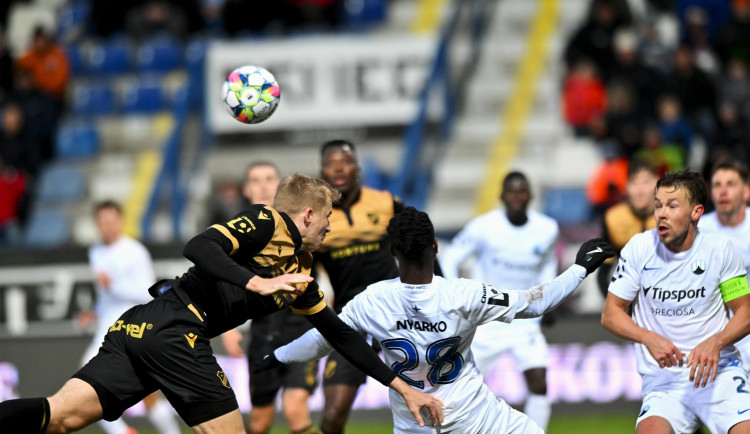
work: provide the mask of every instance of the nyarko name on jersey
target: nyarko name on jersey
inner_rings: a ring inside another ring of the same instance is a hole
[[[704,285],[703,287],[696,289],[689,289],[671,290],[658,287],[647,287],[643,288],[644,295],[648,296],[650,292],[653,300],[659,300],[663,302],[670,300],[675,300],[679,302],[685,299],[705,298],[705,293],[706,289]]]
[[[447,328],[447,324],[443,321],[435,322],[421,321],[409,320],[408,319],[404,320],[396,321],[396,330],[410,330],[424,332],[444,332]]]

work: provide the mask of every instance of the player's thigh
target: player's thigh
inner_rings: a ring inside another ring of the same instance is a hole
[[[327,357],[323,378],[323,385],[326,387],[336,385],[345,385],[357,388],[366,381],[366,374],[365,374],[349,362],[338,352],[333,352]]]
[[[645,395],[636,423],[636,429],[638,433],[667,433],[671,432],[680,433],[693,433],[700,428],[701,424],[700,420],[697,415],[674,395],[666,392],[652,392]],[[670,429],[665,431],[666,427]]]
[[[249,380],[249,387],[251,403],[253,407],[261,407],[274,405],[277,395],[283,384],[285,370],[287,366],[280,366],[250,375]]]
[[[47,432],[65,432],[78,430],[97,421],[102,418],[102,408],[97,393],[91,385],[77,378],[72,378],[66,382],[64,386],[48,400],[50,407],[50,419]]]
[[[145,324],[145,330],[140,338],[128,340],[129,353],[140,370],[139,375],[156,384],[183,420],[190,426],[196,426],[236,410],[238,407],[234,393],[228,380],[213,354],[207,329],[203,321],[176,299],[168,293],[148,305],[146,309],[139,314],[136,324]]]
[[[733,426],[729,429],[729,434],[750,434],[750,421],[745,421],[737,424]]]
[[[136,307],[122,314],[123,321],[120,328],[115,328],[107,334],[97,354],[72,376],[87,383],[97,394],[102,411],[101,417],[105,420],[111,421],[119,418],[126,409],[132,406],[157,389],[157,385],[143,375],[143,370],[134,365],[129,353],[127,340],[133,338],[127,335],[122,327],[127,318],[137,315]]]
[[[283,384],[284,390],[293,389],[304,389],[308,394],[312,394],[318,384],[317,372],[319,363],[318,360],[314,360],[303,363],[293,363],[285,365],[285,369],[283,377]]]
[[[513,339],[512,334],[508,334],[506,328],[510,325],[498,322],[493,322],[478,327],[471,345],[471,350],[474,357],[475,364],[483,375],[486,375],[501,355],[511,348]]]
[[[218,433],[225,434],[244,434],[245,432],[240,411],[238,409],[195,425],[191,425],[191,429],[198,434],[214,434]]]
[[[741,424],[747,425],[746,422],[750,421],[750,385],[744,369],[734,368],[719,371],[715,381],[702,388],[695,389],[694,396],[696,413],[711,432],[729,432],[731,428]]]
[[[527,371],[538,368],[544,368],[548,366],[549,352],[548,345],[545,338],[539,327],[520,330],[510,350],[520,371]]]

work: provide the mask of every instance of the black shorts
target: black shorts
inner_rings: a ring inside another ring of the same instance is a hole
[[[293,363],[287,364],[251,375],[249,381],[251,402],[253,406],[267,406],[273,404],[277,394],[281,388],[287,389],[294,388],[304,389],[311,395],[318,384],[317,376],[318,360],[305,363]],[[261,361],[264,356],[270,353],[276,348],[294,340],[311,328],[310,323],[305,320],[300,322],[295,318],[290,319],[282,314],[272,314],[286,320],[284,324],[278,324],[274,322],[265,325],[262,320],[254,320],[250,329],[250,340],[247,353],[249,366]]]
[[[367,375],[349,362],[338,352],[333,352],[327,358],[323,376],[323,387],[331,385],[347,385],[357,387],[366,382]]]
[[[162,392],[188,426],[194,426],[238,409],[237,401],[226,376],[213,355],[209,340],[206,336],[207,328],[197,309],[190,310],[172,290],[145,305],[137,306],[125,312],[117,323],[111,327],[98,354],[73,376],[91,384],[98,394],[103,410],[103,419],[111,421],[117,419],[127,409],[158,389]]]

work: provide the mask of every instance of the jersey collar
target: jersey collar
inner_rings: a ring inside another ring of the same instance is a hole
[[[278,211],[284,221],[290,234],[295,246],[295,254],[301,253],[302,239],[301,235],[298,229],[291,218],[285,213]]]

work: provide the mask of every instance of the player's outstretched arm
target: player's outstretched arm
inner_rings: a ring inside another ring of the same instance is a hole
[[[415,407],[417,411],[415,417],[420,425],[424,427],[424,422],[418,412],[420,408],[424,407],[428,409],[433,419],[442,422],[443,418],[442,403],[435,398],[411,388],[398,378],[389,367],[384,364],[360,334],[345,323],[328,306],[317,313],[305,316],[316,327],[332,347],[359,369],[383,384],[396,390],[405,400],[412,411]]]
[[[614,256],[615,252],[613,248],[609,243],[597,238],[585,242],[580,248],[577,254],[575,264],[559,276],[551,281],[521,292],[524,297],[520,297],[521,304],[514,315],[519,318],[529,318],[538,317],[560,305],[565,299],[575,291],[586,276],[594,271],[608,258]]]
[[[601,323],[604,328],[619,337],[645,345],[651,355],[658,363],[660,367],[682,366],[684,355],[670,340],[654,332],[648,330],[637,325],[628,313],[628,308],[631,302],[616,296],[612,293],[608,293],[602,313]]]

